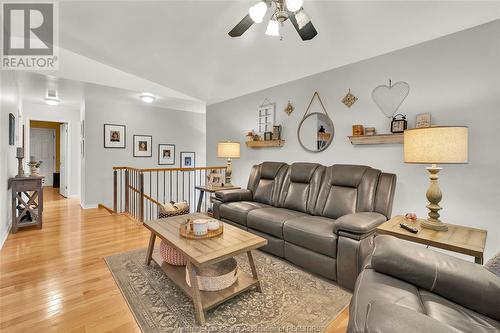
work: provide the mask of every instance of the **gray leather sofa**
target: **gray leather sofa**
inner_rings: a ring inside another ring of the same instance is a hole
[[[314,273],[336,281],[345,288],[352,290],[365,258],[373,250],[373,236],[375,228],[390,217],[396,181],[396,176],[366,166],[352,165],[335,165],[327,167],[314,163],[296,163],[289,165],[279,162],[265,162],[261,164],[253,166],[246,189],[218,191],[214,203],[214,216],[226,222],[261,236],[268,240],[268,245],[263,250],[283,258]]]
[[[367,259],[364,269],[357,280],[350,306],[348,333],[375,332],[384,333],[395,332],[418,333],[445,332],[485,333],[500,332],[500,278],[482,266],[422,247],[423,246],[389,236],[376,236],[375,241],[375,249],[373,255]]]

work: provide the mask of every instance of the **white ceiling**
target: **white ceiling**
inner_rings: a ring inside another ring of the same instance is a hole
[[[265,24],[253,25],[241,38],[231,38],[226,34],[246,13],[253,1],[112,1],[108,2],[82,1],[60,2],[60,46],[76,53],[194,97],[211,104],[399,49],[478,25],[500,18],[500,2],[458,1],[316,1],[306,0],[304,6],[319,33],[316,38],[308,42],[301,41],[290,23],[286,21],[283,41],[264,35]]]

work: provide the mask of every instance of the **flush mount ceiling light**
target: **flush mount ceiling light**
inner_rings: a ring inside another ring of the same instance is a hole
[[[49,90],[47,93],[47,95],[44,100],[45,100],[46,104],[53,106],[54,106],[58,105],[60,101],[55,90]]]
[[[255,23],[261,23],[263,20],[268,8],[274,9],[274,12],[271,17],[266,30],[266,34],[272,36],[280,36],[280,28],[286,20],[289,20],[295,28],[302,40],[311,40],[318,34],[310,19],[302,7],[304,0],[261,0],[250,8],[248,14],[229,32],[229,36],[234,37],[240,37]]]
[[[143,102],[148,103],[152,103],[157,98],[153,95],[148,93],[142,93],[140,96]]]

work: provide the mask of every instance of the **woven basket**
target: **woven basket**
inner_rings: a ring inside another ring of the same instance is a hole
[[[230,258],[221,262],[205,267],[201,268],[195,267],[197,275],[198,282],[198,286],[200,290],[209,291],[216,291],[224,289],[229,287],[234,284],[237,280],[237,263],[234,258]],[[187,271],[187,266],[186,268],[186,281],[189,286],[191,285]]]
[[[160,254],[163,260],[166,262],[171,265],[178,266],[185,266],[187,263],[187,261],[183,254],[178,251],[178,250],[171,246],[169,244],[162,240],[160,244]]]
[[[172,202],[165,204],[161,205],[160,209],[158,213],[158,218],[165,218],[169,217],[182,215],[187,214],[189,214],[190,210],[190,208],[187,202],[181,202],[177,203]]]

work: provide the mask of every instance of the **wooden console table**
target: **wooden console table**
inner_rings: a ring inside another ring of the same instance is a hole
[[[31,176],[29,177],[17,177],[9,179],[9,186],[12,191],[12,227],[11,232],[16,233],[20,227],[36,226],[40,229],[42,228],[43,214],[43,199],[42,176]]]
[[[376,230],[377,234],[386,234],[410,241],[442,249],[475,257],[475,263],[483,264],[483,257],[487,234],[487,230],[478,229],[459,225],[447,224],[449,231],[437,231],[420,227],[420,218],[413,222],[406,220],[403,216],[399,215],[392,218],[388,221],[379,226]],[[402,221],[419,229],[418,233],[414,234],[400,227]]]

